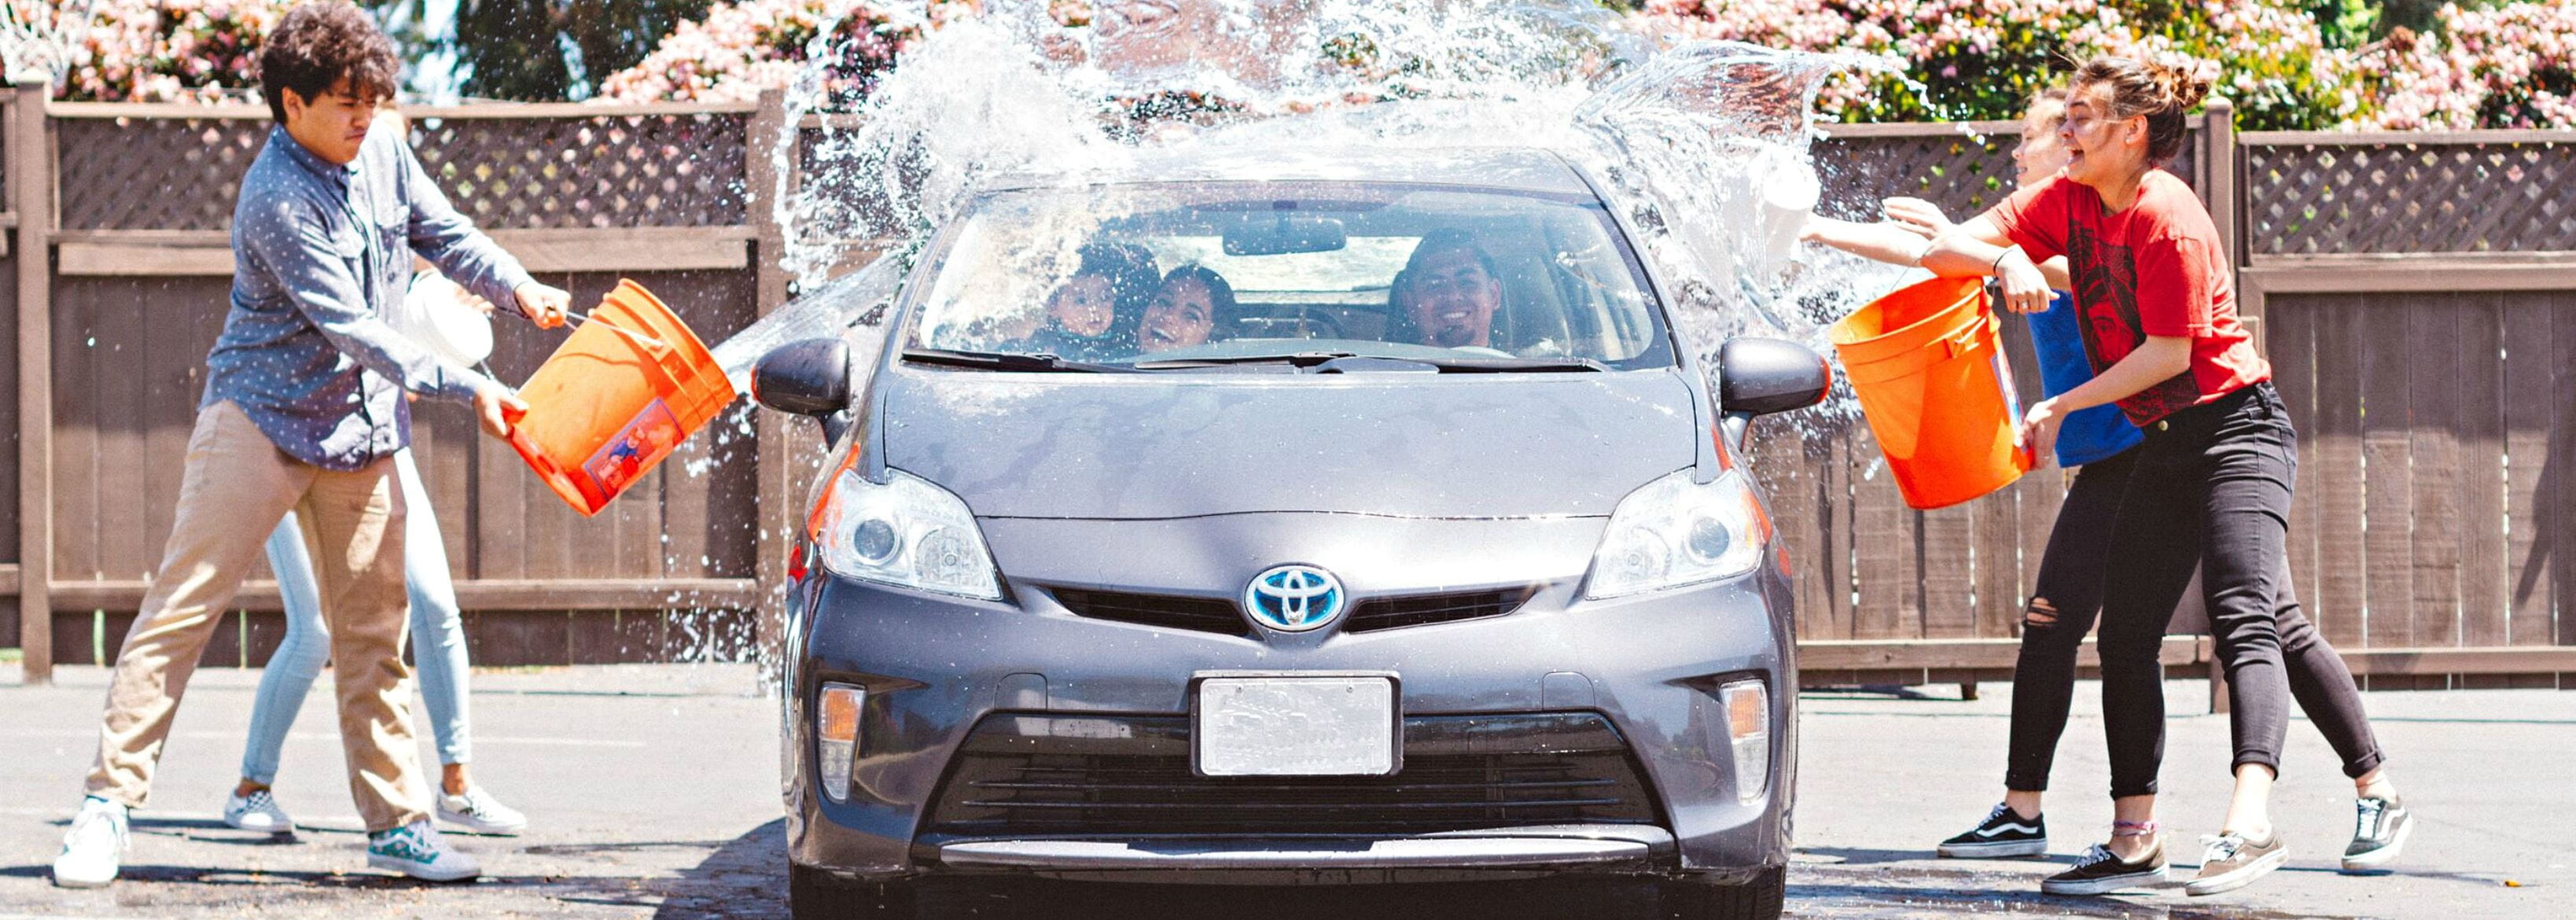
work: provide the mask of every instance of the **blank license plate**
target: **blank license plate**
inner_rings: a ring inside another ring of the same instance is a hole
[[[1209,676],[1199,681],[1194,731],[1194,765],[1205,776],[1389,775],[1400,766],[1395,681],[1387,676]]]

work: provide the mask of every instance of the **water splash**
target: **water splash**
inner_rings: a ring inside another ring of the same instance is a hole
[[[929,236],[998,175],[1055,176],[1068,186],[1148,157],[1258,163],[1290,151],[1346,146],[1425,148],[1514,146],[1544,148],[1588,169],[1665,280],[1675,327],[1704,359],[1735,335],[1770,335],[1801,341],[1830,356],[1825,327],[1900,280],[1900,271],[1794,242],[1821,188],[1810,154],[1812,100],[1825,79],[1852,68],[1892,69],[1874,59],[1782,51],[1732,43],[1668,41],[1587,0],[988,0],[979,14],[938,22],[921,6],[896,15],[927,33],[871,93],[844,112],[830,63],[843,58],[838,27],[820,29],[789,97],[783,135],[776,138],[778,188],[767,190],[788,241],[782,262],[802,295],[714,350],[739,390],[760,354],[793,339],[840,335],[873,365],[893,298]],[[1827,432],[1858,418],[1847,394],[1791,423]],[[750,437],[748,414],[719,440]]]
[[[1608,178],[1607,192],[1639,228],[1680,302],[1675,317],[1704,352],[1734,334],[1776,334],[1822,346],[1822,323],[1858,304],[1831,297],[1851,262],[1818,258],[1791,243],[1818,186],[1808,153],[1812,98],[1823,81],[1840,70],[1884,66],[1872,59],[1788,52],[1730,43],[1667,43],[1594,3],[1566,0],[1488,3],[1445,0],[1110,0],[1090,5],[1090,18],[1067,27],[1061,3],[994,0],[981,15],[938,25],[853,113],[828,114],[830,67],[809,66],[790,95],[789,136],[781,138],[777,218],[792,230],[784,264],[809,290],[849,269],[850,254],[881,249],[907,256],[983,182],[1003,173],[1075,176],[1117,167],[1144,152],[1226,155],[1341,144],[1409,147],[1492,146],[1497,139],[1556,151]],[[803,298],[783,312],[832,311],[834,321],[776,320],[812,330],[857,322],[860,297]],[[837,61],[825,29],[808,57]]]

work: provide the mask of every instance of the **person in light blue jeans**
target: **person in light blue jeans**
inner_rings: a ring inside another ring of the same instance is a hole
[[[468,653],[441,534],[411,449],[405,447],[392,455],[407,511],[405,563],[414,664],[444,772],[435,813],[440,820],[480,833],[509,835],[523,831],[527,819],[472,783],[466,767],[471,758]],[[294,826],[271,792],[289,731],[311,686],[330,657],[330,645],[304,529],[290,512],[267,539],[267,559],[277,577],[288,630],[267,665],[258,689],[241,768],[242,777],[223,810],[226,823],[237,828],[287,834]]]

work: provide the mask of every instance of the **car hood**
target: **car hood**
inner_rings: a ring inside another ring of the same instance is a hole
[[[958,493],[978,517],[1153,519],[1241,513],[1311,511],[1430,518],[1604,516],[1634,487],[1696,462],[1698,429],[1687,384],[1673,371],[1470,375],[1036,374],[940,370],[903,365],[882,376],[884,461]]]

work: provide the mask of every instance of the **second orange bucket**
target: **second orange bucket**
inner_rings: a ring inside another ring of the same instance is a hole
[[[1862,308],[1833,326],[1829,334],[1905,502],[1915,509],[1933,509],[1969,501],[2009,485],[2034,464],[2019,436],[2021,409],[1981,278],[1936,278],[1903,288]]]
[[[633,280],[623,280],[518,391],[531,408],[514,423],[509,442],[561,498],[586,517],[595,514],[734,400],[737,393],[702,341],[661,301]]]

